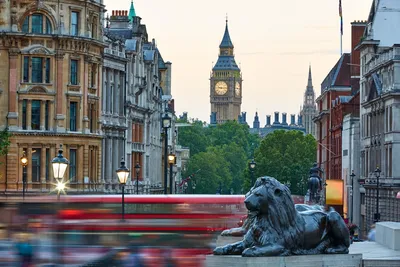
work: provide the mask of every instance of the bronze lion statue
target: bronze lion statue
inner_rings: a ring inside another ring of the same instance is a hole
[[[316,254],[347,254],[350,243],[350,239],[349,232],[343,220],[339,214],[333,210],[326,212],[315,209],[306,210],[301,212],[297,211],[288,188],[272,177],[264,177],[263,182],[258,187],[254,187],[247,195],[245,200],[245,204],[250,213],[254,215],[253,221],[245,235],[243,240],[226,246],[218,247],[214,250],[214,255],[240,255],[249,257],[266,256],[282,256]]]
[[[247,217],[241,227],[233,228],[225,230],[221,233],[221,236],[238,236],[236,237],[244,236],[247,232],[250,227],[253,223],[257,216],[257,212],[254,212],[248,211]],[[311,210],[315,210],[324,211],[324,209],[321,205],[317,205],[295,204],[295,209],[300,212],[302,212]],[[250,195],[252,191],[261,185],[265,184],[268,180],[269,177],[265,176],[263,177],[259,177],[256,181],[254,185],[246,195],[247,198]]]

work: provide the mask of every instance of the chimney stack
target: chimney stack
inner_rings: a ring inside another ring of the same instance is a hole
[[[282,125],[287,125],[287,115],[284,111],[284,113],[282,113]]]
[[[110,28],[124,29],[128,29],[129,25],[128,11],[124,10],[112,10],[112,14],[109,20],[110,24]]]
[[[273,124],[280,124],[279,119],[279,112],[275,112],[274,114],[275,116],[275,120]]]
[[[295,114],[291,114],[291,125],[295,125]]]
[[[267,127],[271,126],[271,115],[267,115],[266,118],[266,125]]]

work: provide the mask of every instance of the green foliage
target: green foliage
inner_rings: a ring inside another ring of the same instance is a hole
[[[255,151],[255,161],[258,163],[255,171],[256,177],[266,175],[277,178],[281,182],[286,184],[290,183],[290,188],[293,194],[305,194],[309,170],[314,162],[316,161],[316,142],[312,135],[305,135],[299,131],[289,131],[279,130],[267,135],[262,141],[259,148]]]
[[[241,194],[242,190],[243,181],[245,177],[245,172],[247,161],[253,154],[254,149],[259,145],[260,141],[257,135],[250,134],[248,126],[240,124],[235,121],[231,121],[212,127],[204,127],[204,123],[200,121],[193,121],[190,127],[185,127],[179,128],[178,137],[178,144],[190,148],[191,157],[187,167],[187,171],[183,175],[187,177],[195,172],[196,193],[205,194],[215,194],[221,185],[223,194],[229,194],[232,189],[235,194]]]
[[[4,156],[7,155],[9,146],[10,146],[10,140],[11,134],[9,133],[7,128],[6,128],[2,131],[0,131],[0,156]],[[1,165],[3,163],[1,162],[0,162]]]

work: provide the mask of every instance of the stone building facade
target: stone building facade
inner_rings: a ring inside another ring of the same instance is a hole
[[[104,188],[106,192],[111,192],[118,189],[119,182],[115,172],[119,167],[121,159],[126,157],[125,152],[125,134],[127,127],[127,121],[124,104],[125,103],[126,77],[126,65],[128,61],[125,52],[125,42],[122,40],[105,35],[104,39],[108,47],[104,49],[103,83],[102,90],[102,129],[104,137],[102,141],[103,152],[102,155],[102,177],[104,177],[105,186]]]
[[[64,177],[69,183],[70,190],[100,189],[102,185],[101,172],[102,135],[100,117],[101,106],[102,56],[104,45],[102,38],[102,17],[104,6],[101,0],[86,2],[75,0],[34,1],[22,0],[20,1],[1,1],[0,12],[0,63],[0,128],[8,127],[12,135],[10,148],[4,164],[0,168],[0,173],[5,173],[0,180],[0,190],[10,192],[22,189],[22,167],[19,161],[25,151],[28,158],[27,176],[28,192],[37,191],[47,191],[52,189],[53,176],[50,161],[55,156],[59,145],[63,143],[64,155],[71,162]]]
[[[360,178],[365,179],[365,224],[368,228],[376,219],[377,192],[377,180],[375,171],[378,166],[381,170],[379,182],[379,212],[381,221],[400,221],[399,209],[400,205],[396,195],[400,188],[400,165],[395,163],[400,153],[400,126],[397,122],[400,115],[400,65],[398,61],[400,57],[400,29],[396,28],[390,29],[400,19],[400,2],[393,0],[373,1],[366,30],[358,48],[361,58],[360,105],[361,159]],[[382,12],[386,10],[391,10],[391,12]]]
[[[138,177],[140,192],[152,193],[162,189],[163,179],[163,141],[162,137],[161,118],[172,100],[171,91],[171,63],[164,61],[154,39],[149,42],[146,26],[141,23],[141,18],[132,10],[133,4],[128,16],[128,11],[118,10],[113,11],[104,34],[111,40],[120,43],[120,52],[124,52],[125,62],[125,68],[124,79],[126,86],[121,84],[119,90],[123,90],[123,97],[115,96],[116,89],[114,89],[114,98],[118,100],[118,113],[108,118],[105,111],[103,128],[112,125],[113,130],[119,124],[119,130],[115,130],[106,135],[112,137],[105,140],[105,148],[112,153],[108,157],[106,153],[103,158],[104,163],[112,162],[112,166],[106,167],[104,173],[105,179],[110,181],[109,191],[117,188],[118,181],[115,172],[119,165],[122,155],[126,160],[127,167],[131,170],[130,180],[127,187],[128,192],[136,190],[135,184]],[[134,167],[138,163],[141,168],[137,177]],[[109,91],[104,93],[107,98],[113,97]],[[173,110],[168,109],[170,116],[174,114]],[[174,140],[174,135],[169,134],[170,139]],[[117,140],[125,140],[121,146],[122,142]],[[171,147],[174,142],[170,141]],[[168,130],[173,133],[173,129]]]

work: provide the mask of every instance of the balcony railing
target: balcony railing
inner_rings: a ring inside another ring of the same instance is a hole
[[[145,151],[145,145],[142,143],[135,142],[131,144],[132,152],[139,152],[144,153]]]

